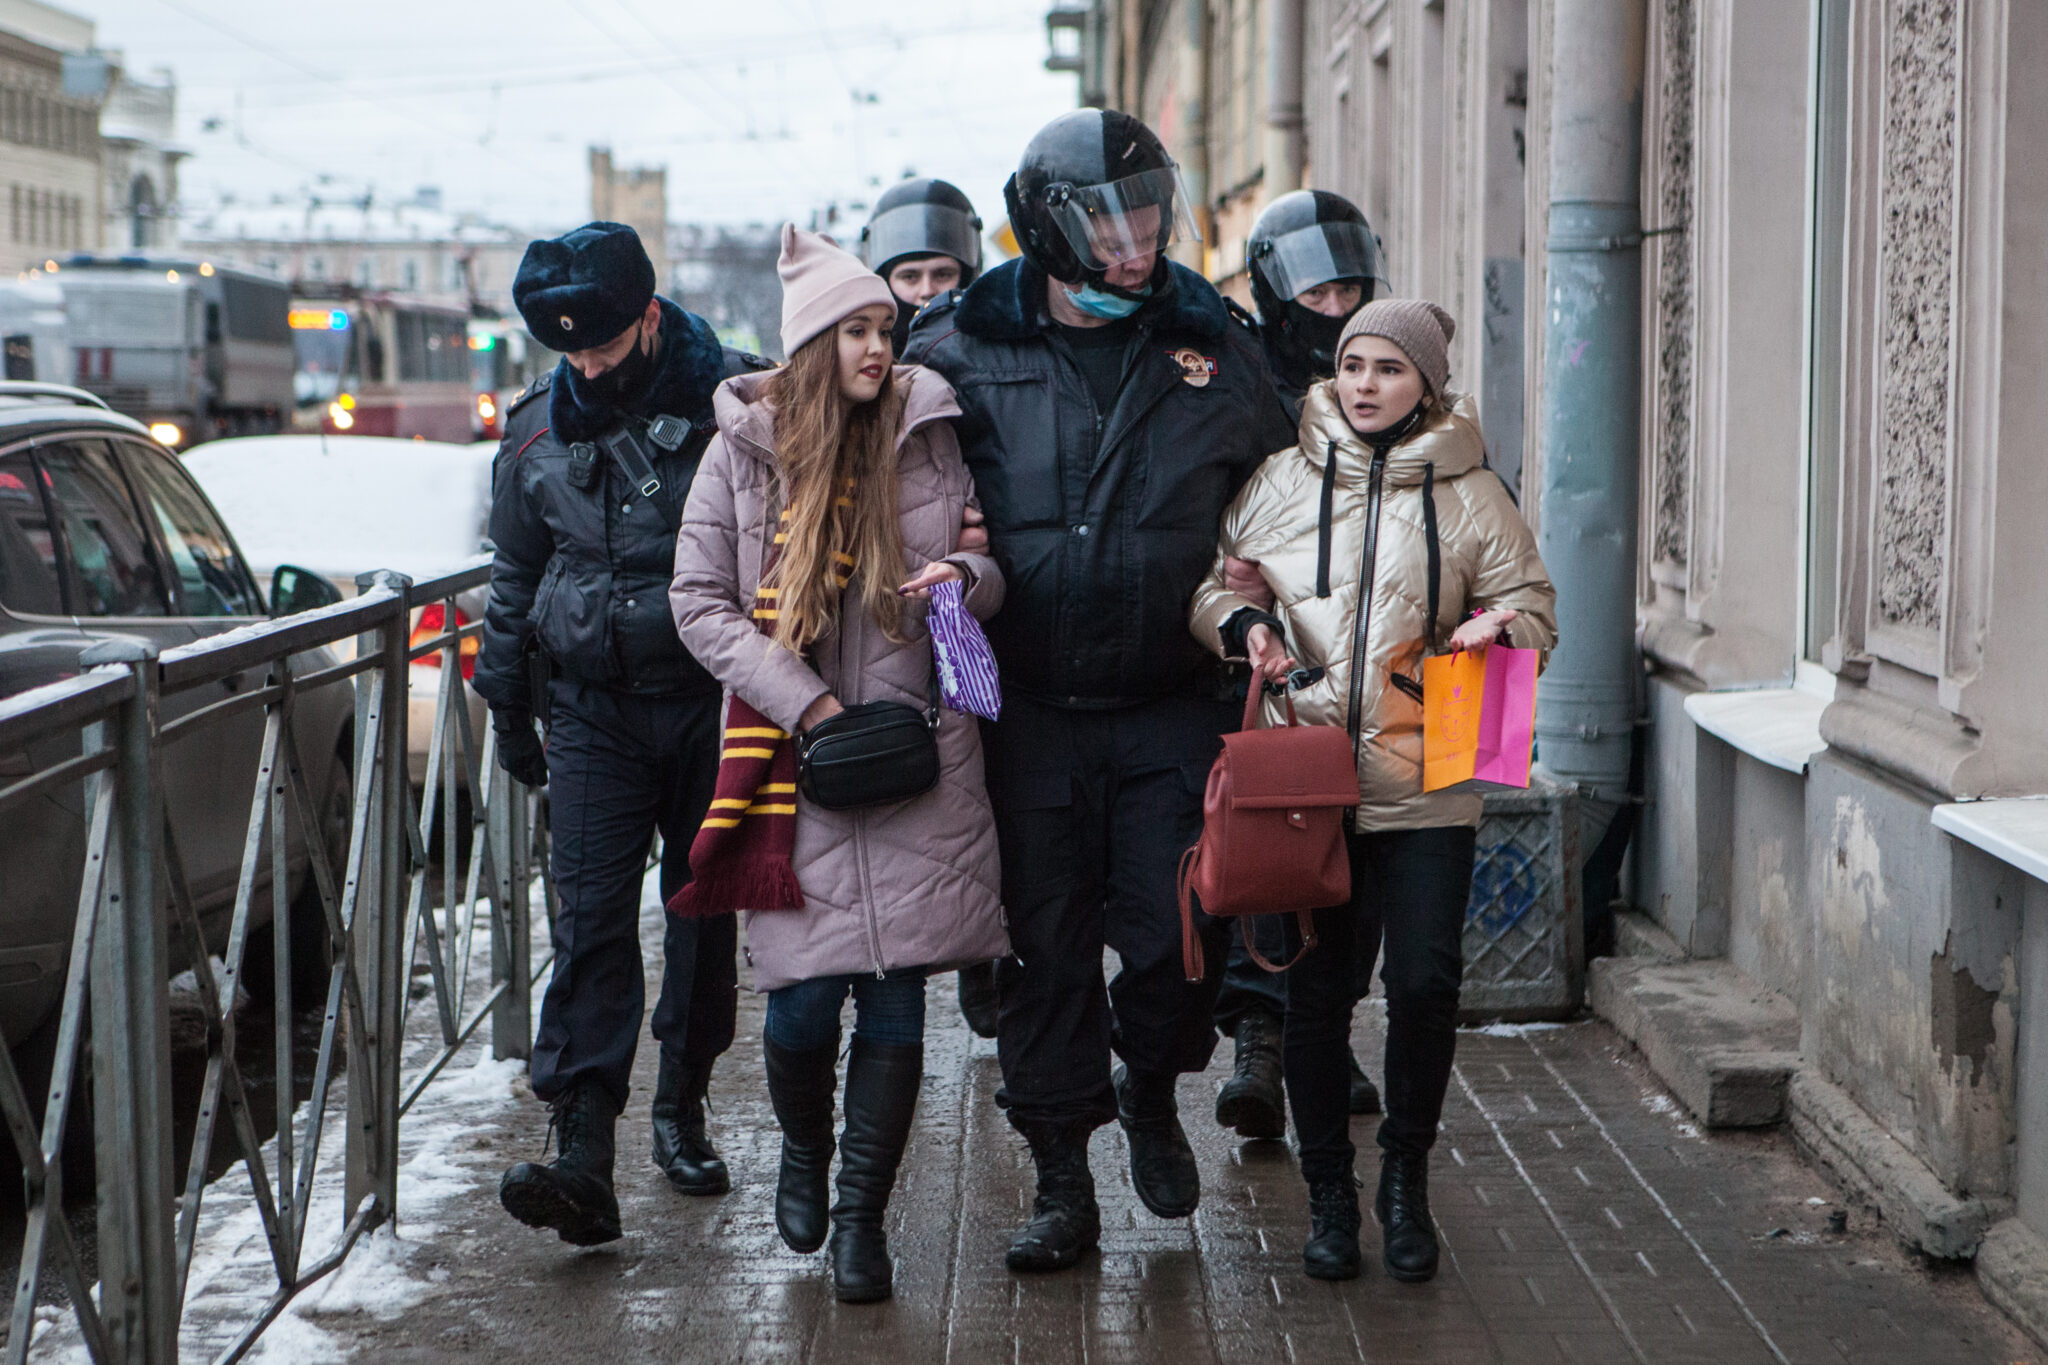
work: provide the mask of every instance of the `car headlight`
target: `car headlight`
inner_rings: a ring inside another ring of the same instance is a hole
[[[184,434],[178,425],[168,422],[159,422],[149,425],[149,435],[159,443],[168,447],[176,447],[184,441]]]

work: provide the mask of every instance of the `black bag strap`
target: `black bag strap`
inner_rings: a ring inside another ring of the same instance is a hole
[[[1439,627],[1441,560],[1440,538],[1434,492],[1434,463],[1425,464],[1423,488],[1423,503],[1427,548],[1427,608],[1428,614],[1426,652],[1435,648]]]
[[[1327,598],[1330,594],[1330,561],[1332,549],[1334,498],[1337,457],[1337,441],[1330,440],[1326,450],[1326,460],[1321,482],[1319,504],[1316,591],[1317,598]]]
[[[660,476],[642,442],[643,436],[664,452],[675,452],[689,444],[695,447],[694,453],[699,460],[708,442],[708,428],[702,431],[677,416],[661,415],[644,424],[629,418],[600,440],[599,444],[619,466],[642,496],[655,501],[667,520],[680,526],[681,509],[676,494]]]

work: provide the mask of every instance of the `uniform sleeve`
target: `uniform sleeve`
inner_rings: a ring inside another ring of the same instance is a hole
[[[1557,642],[1555,591],[1542,562],[1533,535],[1498,478],[1474,475],[1474,517],[1480,536],[1481,556],[1468,592],[1467,611],[1512,609],[1521,614],[1505,628],[1514,647],[1550,651]]]
[[[508,433],[493,464],[493,500],[487,529],[495,550],[484,617],[480,655],[473,681],[476,691],[492,706],[500,709],[532,711],[533,701],[525,657],[534,633],[531,611],[541,578],[556,549],[553,535],[520,475],[519,456]]]
[[[967,578],[962,604],[977,620],[988,621],[1002,606],[1006,584],[1000,569],[992,558],[982,553],[956,552],[945,557],[944,562],[960,568]],[[931,422],[920,433],[928,442],[931,455],[940,472],[949,504],[956,499],[969,506],[979,507],[971,478],[962,459],[956,434],[950,421]]]
[[[1239,492],[1224,514],[1213,566],[1196,590],[1190,610],[1190,630],[1203,645],[1223,658],[1243,657],[1243,631],[1261,619],[1280,624],[1255,603],[1227,588],[1223,564],[1228,557],[1242,557],[1243,549],[1267,529],[1282,501],[1272,476],[1272,466],[1262,467]],[[1232,622],[1242,610],[1256,613],[1233,627]]]
[[[752,603],[740,601],[737,519],[731,459],[722,433],[709,445],[689,492],[677,538],[674,573],[669,594],[674,622],[685,648],[721,683],[783,729],[794,732],[805,709],[830,691],[820,676],[795,653],[775,643],[757,628],[751,616]]]

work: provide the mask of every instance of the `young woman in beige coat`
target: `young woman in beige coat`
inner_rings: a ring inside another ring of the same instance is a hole
[[[1366,304],[1342,331],[1336,376],[1310,388],[1295,446],[1268,459],[1226,513],[1216,566],[1193,603],[1194,633],[1225,657],[1248,657],[1257,673],[1274,682],[1301,666],[1317,675],[1294,699],[1304,723],[1348,726],[1355,742],[1360,802],[1348,841],[1354,882],[1350,902],[1315,912],[1318,946],[1289,971],[1282,1062],[1310,1194],[1312,1229],[1303,1257],[1308,1275],[1341,1280],[1359,1274],[1359,1214],[1348,1125],[1349,1036],[1355,951],[1384,940],[1388,1030],[1381,1175],[1376,1203],[1387,1273],[1406,1282],[1431,1278],[1439,1255],[1427,1203],[1427,1166],[1454,1057],[1463,922],[1473,868],[1480,796],[1468,787],[1422,792],[1422,658],[1453,649],[1479,652],[1495,642],[1546,650],[1555,643],[1554,593],[1529,532],[1500,479],[1484,466],[1484,445],[1473,403],[1446,390],[1452,318],[1432,303],[1395,299]],[[1253,562],[1275,598],[1271,613],[1228,587],[1229,560]]]

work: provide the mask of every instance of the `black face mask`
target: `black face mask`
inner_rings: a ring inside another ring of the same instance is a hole
[[[1330,317],[1290,300],[1285,304],[1285,314],[1275,348],[1292,374],[1285,376],[1304,388],[1315,380],[1330,377],[1334,372],[1337,346],[1349,317]]]
[[[908,342],[912,323],[920,310],[919,306],[904,301],[898,298],[896,319],[891,330],[893,357],[900,361]]]
[[[582,387],[592,402],[615,409],[625,408],[644,395],[654,373],[655,363],[653,351],[643,341],[635,344],[617,364],[594,378],[585,379]]]

